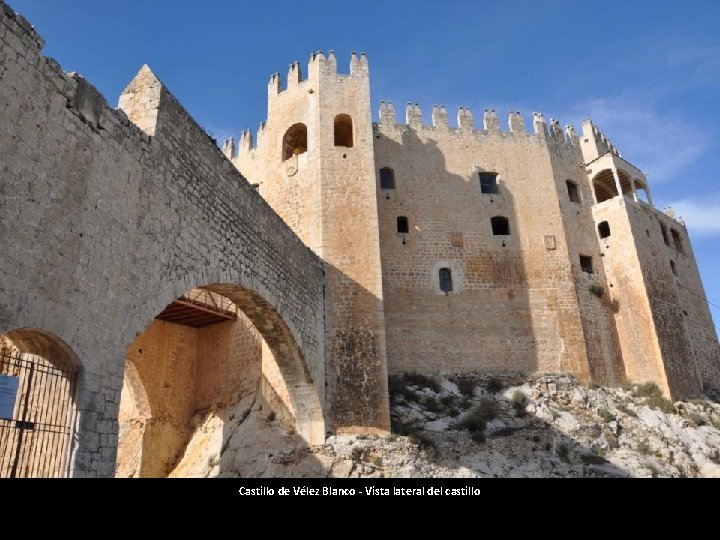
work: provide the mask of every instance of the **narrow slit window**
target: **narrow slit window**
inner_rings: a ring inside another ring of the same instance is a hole
[[[397,217],[397,232],[400,233],[409,233],[409,225],[408,218],[404,216],[401,216]]]
[[[580,264],[582,271],[588,274],[594,274],[595,272],[594,267],[593,260],[591,256],[579,255]]]
[[[610,236],[611,234],[609,223],[606,221],[602,221],[604,222],[599,223],[597,227],[600,238],[606,238]]]
[[[395,181],[394,172],[391,168],[380,168],[380,183],[381,189],[391,190],[395,189]]]
[[[493,235],[498,235],[503,236],[510,235],[510,230],[509,221],[507,217],[501,216],[496,216],[491,218],[491,222],[492,230]]]
[[[337,146],[351,148],[353,147],[353,125],[351,117],[346,114],[338,114],[334,120],[334,145]]]
[[[566,183],[569,200],[574,203],[581,204],[581,202],[578,185],[574,181],[570,180],[566,180]]]
[[[497,173],[479,172],[479,178],[481,190],[481,193],[486,194],[498,194]]]
[[[439,282],[440,290],[445,293],[451,292],[453,290],[451,269],[447,268],[441,268],[439,271]]]
[[[678,274],[676,264],[672,259],[670,262],[670,265],[673,275],[677,276]]]

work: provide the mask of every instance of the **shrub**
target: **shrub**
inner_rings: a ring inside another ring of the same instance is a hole
[[[518,417],[523,417],[526,413],[525,408],[527,405],[527,397],[522,391],[517,390],[512,393],[512,403]]]
[[[597,383],[594,381],[590,381],[588,384],[588,388],[591,389],[598,389],[602,387]]]
[[[496,393],[502,390],[504,386],[501,380],[496,377],[491,377],[487,383],[487,388],[491,393]]]
[[[647,398],[646,402],[649,407],[653,409],[658,409],[666,413],[671,413],[675,412],[675,408],[673,404],[668,400],[661,395],[653,395]]]
[[[690,421],[697,426],[701,426],[705,424],[706,422],[702,415],[699,414],[694,412],[690,412],[687,416]]]
[[[425,397],[422,403],[425,408],[429,411],[434,412],[440,412],[444,411],[444,407],[439,400],[433,397]]]
[[[383,466],[383,462],[381,457],[379,456],[377,456],[373,461],[373,462],[376,467],[380,468]]]
[[[589,285],[588,289],[590,293],[598,297],[601,297],[604,293],[604,287],[599,284],[593,283]]]
[[[368,436],[364,434],[359,434],[361,435],[357,435],[356,440],[367,440],[368,438]]]
[[[497,414],[495,401],[487,399],[489,400],[484,400],[478,405],[469,411],[467,415],[458,423],[460,427],[472,432],[483,431],[485,428],[488,421],[494,419]]]
[[[586,464],[600,465],[608,462],[608,460],[603,456],[593,452],[594,453],[590,453],[582,454],[580,456],[581,461]]]
[[[422,388],[430,389],[436,393],[440,392],[441,388],[439,381],[436,378],[417,373],[408,372],[408,373],[403,374],[403,379],[406,385],[413,385]]]
[[[662,393],[656,383],[649,382],[641,384],[635,386],[633,392],[634,396],[639,397],[648,397],[657,396],[662,397]]]
[[[402,396],[408,399],[412,397],[413,392],[407,388],[407,383],[402,375],[392,375],[388,377],[388,387],[389,393],[391,397],[398,396]]]
[[[624,404],[620,404],[619,406],[618,404],[618,410],[627,415],[633,417],[637,417],[637,415],[634,411],[630,409]]]
[[[465,396],[472,398],[474,395],[474,390],[477,384],[473,380],[465,378],[456,378],[453,382],[456,384],[461,393]]]
[[[472,431],[470,435],[471,439],[476,443],[480,444],[485,442],[486,441],[486,437],[483,431]]]
[[[454,404],[455,398],[451,395],[445,395],[440,398],[440,403],[445,406],[448,407]]]
[[[598,410],[598,415],[607,423],[612,421],[615,420],[615,416],[608,410],[604,408]]]
[[[569,452],[569,447],[564,443],[560,443],[556,445],[556,452],[559,457],[564,461],[568,460]]]
[[[651,450],[649,445],[646,441],[641,441],[637,444],[636,448],[637,452],[646,455],[650,454]]]

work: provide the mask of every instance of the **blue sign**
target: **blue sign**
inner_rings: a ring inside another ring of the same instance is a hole
[[[11,419],[13,415],[19,382],[19,378],[15,376],[0,375],[0,418]]]

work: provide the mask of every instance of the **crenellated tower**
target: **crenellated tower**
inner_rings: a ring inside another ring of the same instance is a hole
[[[255,145],[249,131],[243,133],[233,162],[248,180],[257,186],[261,194],[308,246],[326,261],[327,282],[326,307],[327,402],[336,430],[388,430],[389,426],[382,290],[377,213],[375,202],[375,176],[368,62],[365,54],[352,53],[348,74],[338,74],[336,57],[331,50],[328,55],[318,52],[311,54],[305,78],[298,62],[290,64],[285,88],[278,73],[271,75],[268,87],[268,116],[258,131]],[[226,154],[232,151],[232,143],[227,143]]]

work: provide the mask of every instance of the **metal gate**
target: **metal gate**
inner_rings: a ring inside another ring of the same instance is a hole
[[[68,475],[70,446],[75,413],[74,400],[77,371],[72,369],[60,369],[41,356],[12,352],[5,349],[0,351],[0,478],[27,477],[63,477]]]

